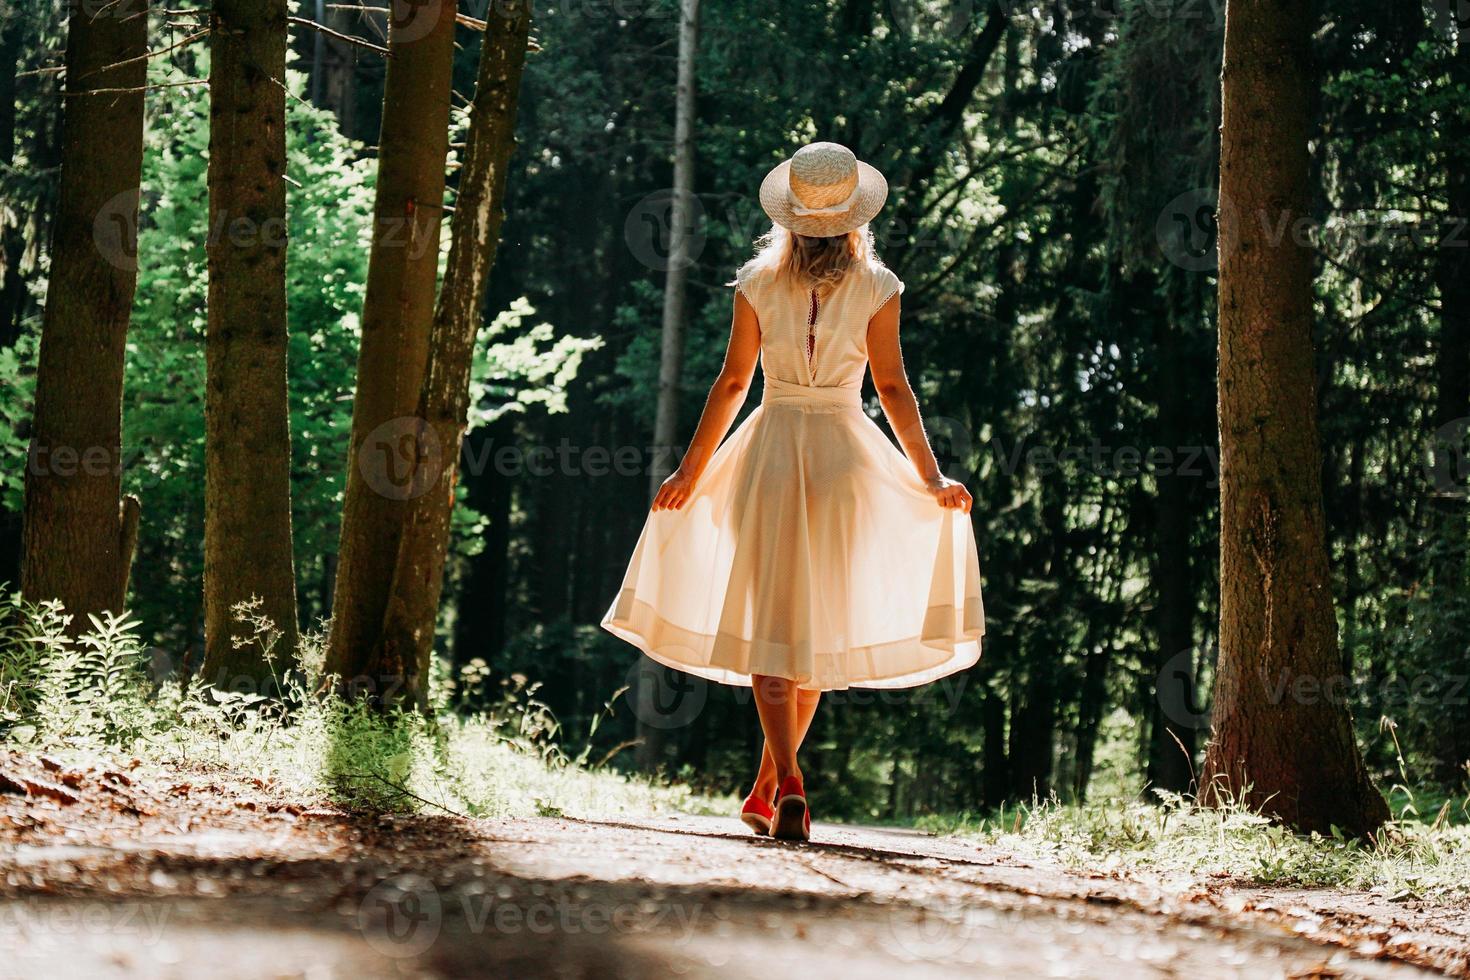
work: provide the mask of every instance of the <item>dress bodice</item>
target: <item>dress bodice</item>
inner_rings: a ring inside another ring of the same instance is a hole
[[[757,313],[761,331],[761,365],[764,377],[791,385],[860,389],[868,361],[867,328],[872,316],[905,284],[888,268],[876,263],[853,267],[838,285],[822,296],[768,269],[741,269],[736,284]]]

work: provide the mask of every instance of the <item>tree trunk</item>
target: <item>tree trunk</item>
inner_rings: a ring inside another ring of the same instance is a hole
[[[1439,248],[1437,276],[1441,301],[1440,340],[1437,362],[1438,388],[1434,425],[1437,434],[1436,465],[1440,477],[1434,499],[1434,539],[1439,549],[1434,565],[1435,595],[1441,597],[1443,634],[1436,645],[1443,676],[1449,681],[1443,705],[1447,720],[1434,747],[1438,778],[1449,784],[1465,778],[1465,764],[1470,758],[1470,713],[1455,693],[1470,676],[1470,624],[1466,620],[1466,549],[1470,544],[1466,488],[1457,466],[1465,458],[1470,430],[1470,248],[1466,247],[1467,228],[1459,224],[1470,220],[1470,154],[1465,150],[1470,139],[1470,107],[1461,102],[1457,112],[1442,121],[1440,131],[1445,150],[1449,227]],[[1461,27],[1450,69],[1451,81],[1462,88],[1470,88],[1470,25]]]
[[[412,494],[428,487],[412,485],[414,458],[403,453],[418,425],[416,417],[434,312],[445,187],[456,6],[452,3],[395,7],[390,33],[373,241],[363,313],[353,423],[326,670],[346,680],[360,675],[384,622],[402,528],[413,508]],[[435,17],[432,24],[414,23],[414,18]]]
[[[208,320],[206,336],[205,631],[204,679],[224,686],[266,683],[272,672],[257,644],[234,646],[236,604],[259,597],[260,611],[283,634],[276,651],[290,657],[298,639],[291,508],[291,445],[287,381],[285,68],[287,29],[287,0],[214,0],[211,37],[211,124],[209,169]]]
[[[1222,95],[1223,109],[1219,236],[1219,399],[1221,446],[1221,581],[1220,646],[1213,733],[1200,783],[1205,802],[1243,801],[1296,828],[1327,833],[1334,825],[1355,836],[1371,833],[1388,817],[1386,806],[1367,776],[1356,744],[1340,656],[1327,565],[1312,345],[1312,255],[1309,243],[1292,239],[1292,223],[1307,219],[1309,102],[1313,88],[1310,0],[1229,0],[1227,13]]]
[[[1195,619],[1198,602],[1191,560],[1195,508],[1191,506],[1188,482],[1197,478],[1176,472],[1157,473],[1154,506],[1153,576],[1156,586],[1154,677],[1155,684],[1146,777],[1150,787],[1181,794],[1188,792],[1193,781],[1196,745],[1196,658],[1193,654]],[[1155,344],[1159,363],[1157,445],[1171,448],[1194,444],[1186,429],[1192,389],[1180,384],[1180,379],[1193,376],[1184,353],[1194,324],[1174,322],[1184,317],[1175,302]]]
[[[142,158],[148,10],[139,2],[96,16],[77,6],[69,21],[61,183],[37,376],[34,425],[27,468],[22,589],[29,600],[60,599],[73,620],[73,631],[88,628],[87,615],[123,609],[127,572],[121,494],[121,411],[126,339],[137,276],[136,244]]]
[[[678,437],[679,415],[679,391],[683,362],[683,348],[688,269],[694,260],[690,253],[693,212],[693,175],[695,91],[695,66],[698,32],[699,0],[681,0],[678,49],[675,141],[670,227],[669,267],[666,275],[662,319],[662,342],[654,439],[656,447],[672,447]],[[649,488],[650,500],[673,469],[670,453],[655,453]]]
[[[22,312],[26,295],[25,282],[20,270],[25,241],[18,214],[10,218],[0,215],[0,349],[12,347],[18,338]],[[8,167],[14,165],[16,152],[17,93],[17,78],[21,64],[24,20],[20,16],[11,15],[0,29],[0,162]],[[4,570],[0,568],[0,578],[4,578]]]
[[[471,458],[484,458],[488,464],[469,485],[467,502],[488,520],[483,551],[468,561],[468,570],[459,593],[455,651],[459,663],[478,657],[492,663],[504,648],[507,638],[511,588],[511,530],[513,487],[511,474],[497,473],[493,465],[494,452],[516,440],[515,415],[506,415],[492,423],[466,454]]]
[[[655,450],[650,475],[649,498],[653,498],[674,467],[672,450],[679,435],[679,387],[682,376],[687,274],[694,258],[690,253],[693,212],[694,121],[699,0],[681,0],[678,42],[673,183],[671,203],[669,265],[666,276],[662,321],[662,340],[654,441]],[[648,680],[666,674],[669,669],[645,657],[636,691],[639,741],[634,755],[638,767],[648,772],[656,768],[663,753],[666,731],[645,721],[658,713],[654,701],[662,684],[650,684]]]
[[[517,105],[529,34],[530,14],[528,0],[504,0],[495,8],[484,42],[460,185],[451,226],[451,245],[446,272],[432,328],[426,372],[418,413],[425,423],[417,434],[417,468],[413,479],[428,490],[414,499],[411,517],[404,527],[383,632],[370,657],[367,674],[379,685],[373,693],[384,702],[425,704],[429,664],[448,548],[459,461],[469,405],[469,379],[488,275],[493,267],[503,221],[508,162],[514,149]]]
[[[985,683],[981,709],[982,739],[982,805],[988,809],[998,809],[1009,797],[1010,776],[1006,745],[1006,706],[1004,700]]]

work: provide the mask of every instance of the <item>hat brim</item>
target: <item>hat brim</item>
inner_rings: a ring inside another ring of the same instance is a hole
[[[759,193],[760,205],[773,222],[797,234],[809,237],[831,237],[845,234],[866,225],[879,213],[886,202],[888,187],[886,179],[877,169],[861,161],[857,161],[858,185],[853,204],[846,211],[830,215],[795,215],[789,192],[789,177],[790,159],[775,166],[763,179]]]

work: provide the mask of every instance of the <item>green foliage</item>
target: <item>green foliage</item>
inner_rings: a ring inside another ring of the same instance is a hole
[[[167,639],[186,642],[197,613],[202,565],[204,338],[207,321],[207,242],[235,234],[280,234],[270,229],[237,227],[235,215],[218,227],[210,227],[207,189],[208,103],[199,90],[166,90],[152,98],[167,102],[168,111],[154,114],[148,134],[144,170],[144,205],[139,237],[139,281],[129,338],[124,413],[125,487],[143,500],[144,515],[134,590],[140,614]],[[322,556],[335,548],[347,447],[361,303],[366,278],[375,164],[336,130],[331,114],[292,100],[288,114],[288,236],[287,297],[290,320],[290,379],[293,450],[293,517],[296,551],[304,578],[312,575]]]
[[[230,220],[211,228],[208,207],[208,101],[201,89],[165,89],[150,95],[139,239],[139,279],[128,342],[124,407],[124,489],[143,500],[143,518],[133,584],[134,607],[160,644],[189,649],[198,637],[201,597],[204,464],[204,340],[207,323],[207,242],[232,234],[274,234],[271,229],[237,228]],[[288,230],[287,298],[290,321],[289,366],[294,541],[303,602],[308,614],[323,615],[327,596],[311,584],[323,581],[337,544],[371,231],[377,161],[339,132],[332,114],[294,98],[288,108]],[[565,412],[565,393],[587,353],[602,345],[599,337],[562,335],[519,298],[481,329],[472,375],[471,429],[507,413]],[[0,507],[20,511],[37,342],[29,333],[16,345],[0,352]],[[483,521],[461,498],[454,524],[462,548],[483,530]],[[304,90],[304,77],[292,72],[291,89]]]

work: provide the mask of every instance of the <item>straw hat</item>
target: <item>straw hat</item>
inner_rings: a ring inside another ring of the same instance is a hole
[[[802,147],[792,157],[773,168],[763,180],[759,194],[761,205],[772,221],[800,235],[811,237],[831,237],[845,234],[869,222],[883,208],[888,192],[887,181],[877,169],[856,159],[852,151],[839,143],[815,142]]]

